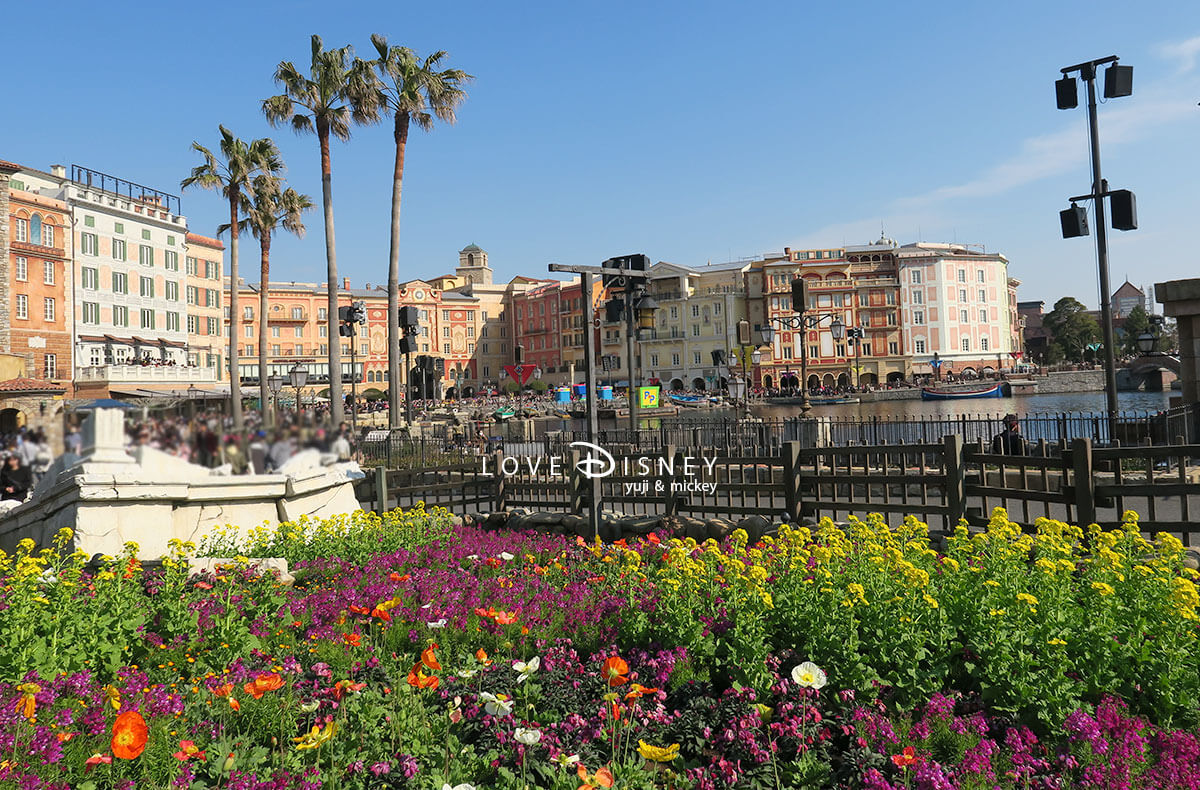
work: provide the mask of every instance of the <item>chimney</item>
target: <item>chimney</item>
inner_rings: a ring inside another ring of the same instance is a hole
[[[786,258],[791,259],[791,251],[790,247],[785,247],[784,250],[784,254]]]
[[[62,165],[56,164],[51,166],[51,173],[54,177],[59,178],[66,178],[66,168]]]
[[[349,290],[351,286],[350,283],[350,278],[346,277],[343,280],[343,290]]]

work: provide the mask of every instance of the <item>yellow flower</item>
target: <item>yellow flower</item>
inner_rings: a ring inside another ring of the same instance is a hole
[[[1057,638],[1051,638],[1047,643],[1053,646],[1063,646],[1067,644],[1065,640]]]
[[[1038,599],[1033,595],[1026,593],[1018,593],[1016,597],[1018,602],[1026,603],[1031,607],[1038,605]]]
[[[318,725],[314,725],[309,733],[292,740],[297,743],[296,750],[309,750],[318,748],[329,741],[336,732],[336,722],[331,722],[322,728]]]
[[[104,692],[114,710],[119,711],[122,705],[120,692],[116,687],[109,685],[104,687]]]
[[[923,599],[928,606],[933,609],[939,609],[939,604],[937,600],[928,594],[924,594]]]
[[[990,616],[1003,616],[1007,614],[1006,609],[991,609],[989,612]]]
[[[1102,582],[1092,582],[1090,586],[1102,596],[1105,597],[1114,594],[1115,591],[1113,587],[1106,583]]]
[[[643,740],[639,740],[638,752],[646,760],[659,763],[668,763],[674,761],[678,756],[680,744],[673,744],[667,747],[659,747],[648,744]]]

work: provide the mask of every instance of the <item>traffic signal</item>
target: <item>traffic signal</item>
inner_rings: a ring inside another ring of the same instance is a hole
[[[795,313],[804,313],[807,306],[807,287],[805,281],[798,276],[791,281],[792,299],[792,308]]]
[[[446,359],[438,357],[434,359],[434,370],[438,376],[444,376],[446,368]]]
[[[1112,216],[1112,225],[1114,229],[1125,231],[1137,229],[1137,221],[1136,202],[1134,194],[1128,190],[1117,190],[1110,193],[1110,204]]]
[[[353,337],[354,333],[353,329],[351,325],[346,323],[341,323],[338,328],[339,336],[346,337]]]
[[[625,302],[621,299],[611,299],[605,305],[606,321],[610,323],[619,323],[622,319],[624,315]]]
[[[407,328],[414,328],[418,326],[419,322],[419,313],[416,307],[410,306],[401,306],[398,312],[398,325]]]
[[[351,306],[340,306],[338,309],[338,318],[340,322],[348,322],[352,320],[352,310]]]
[[[367,324],[367,314],[365,302],[361,301],[357,301],[352,304],[351,315],[351,320],[356,323],[361,324]]]
[[[417,350],[417,344],[415,338],[405,335],[399,338],[399,353],[404,354],[411,354]]]

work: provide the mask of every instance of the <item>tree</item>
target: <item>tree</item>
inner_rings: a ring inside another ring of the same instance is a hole
[[[1055,303],[1053,310],[1044,317],[1043,324],[1051,333],[1052,337],[1050,352],[1052,356],[1079,362],[1083,360],[1084,351],[1088,345],[1097,342],[1100,336],[1099,328],[1095,318],[1089,315],[1084,305],[1072,297],[1063,297]]]
[[[259,347],[258,360],[260,400],[263,424],[270,424],[268,369],[268,337],[269,315],[268,307],[271,237],[279,227],[302,238],[306,230],[302,220],[302,213],[314,207],[311,198],[289,187],[284,190],[281,178],[261,175],[254,180],[250,194],[243,194],[243,213],[246,217],[240,222],[241,230],[249,230],[258,241],[260,246],[259,323]],[[230,226],[222,225],[222,231]]]
[[[336,326],[338,309],[338,282],[331,179],[330,134],[345,142],[351,137],[351,121],[361,124],[375,123],[379,118],[378,98],[379,91],[371,64],[355,57],[351,46],[325,50],[320,36],[311,36],[311,62],[308,76],[302,75],[291,61],[281,61],[273,77],[284,93],[264,99],[261,106],[267,119],[274,127],[287,122],[297,134],[315,132],[319,144],[327,263],[327,320],[330,328]],[[328,356],[331,417],[334,426],[343,421],[344,403],[341,390],[341,349],[337,334],[331,330]]]
[[[236,433],[242,431],[243,421],[238,362],[238,323],[239,241],[238,226],[243,194],[251,189],[253,180],[261,175],[273,177],[284,169],[276,144],[268,138],[260,138],[247,143],[236,137],[223,126],[219,126],[221,137],[219,148],[221,159],[196,141],[191,147],[203,157],[203,163],[192,169],[191,175],[181,181],[181,188],[185,190],[192,186],[220,190],[229,203],[230,215],[230,297],[229,302],[230,314],[228,366],[230,377],[232,419]]]
[[[447,52],[439,51],[422,60],[409,47],[389,46],[385,35],[373,34],[371,40],[378,54],[374,64],[379,73],[379,104],[392,115],[395,150],[392,194],[388,282],[388,353],[390,425],[397,428],[401,416],[400,397],[401,390],[398,313],[399,307],[399,233],[402,187],[409,128],[414,123],[423,130],[431,131],[434,117],[452,125],[456,120],[456,109],[467,96],[461,86],[474,78],[459,69],[437,70]]]
[[[1137,304],[1125,318],[1121,328],[1120,345],[1125,354],[1139,356],[1143,353],[1139,345],[1138,340],[1141,335],[1148,332],[1156,335],[1156,341],[1153,352],[1165,352],[1172,347],[1173,339],[1170,331],[1164,331],[1164,327],[1155,321],[1162,319],[1153,319],[1143,306]]]

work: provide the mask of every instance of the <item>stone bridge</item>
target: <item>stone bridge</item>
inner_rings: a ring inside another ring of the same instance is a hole
[[[1180,358],[1165,354],[1147,354],[1130,361],[1127,365],[1117,371],[1117,390],[1126,391],[1144,390],[1149,391],[1164,391],[1179,377],[1181,369]]]

